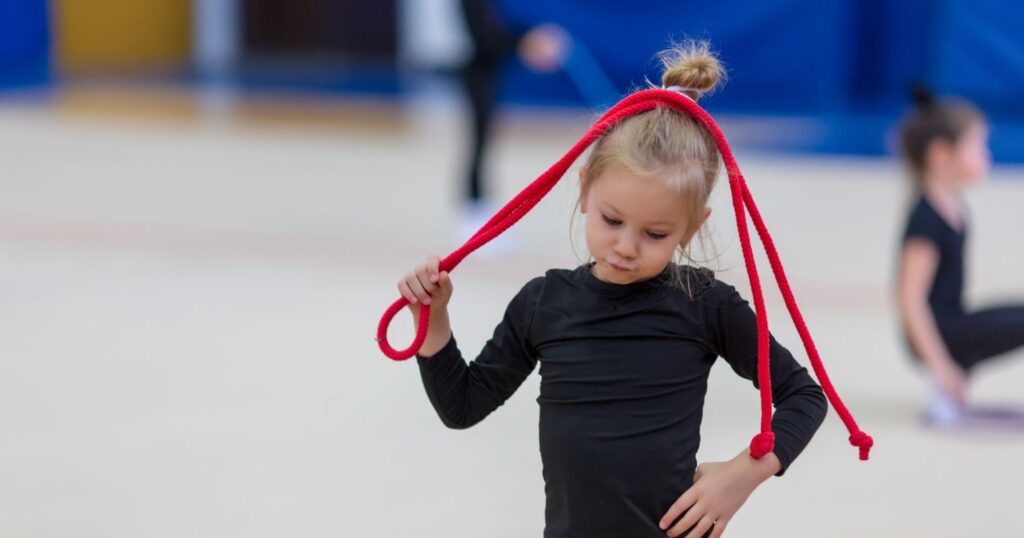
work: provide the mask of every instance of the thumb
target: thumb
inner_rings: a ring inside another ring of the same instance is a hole
[[[444,292],[450,292],[453,286],[448,272],[442,271],[439,276],[439,284]]]

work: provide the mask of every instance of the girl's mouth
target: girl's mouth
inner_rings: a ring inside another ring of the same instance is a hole
[[[612,262],[607,262],[612,268],[618,270],[616,271],[627,272],[632,271],[632,269],[622,266]]]

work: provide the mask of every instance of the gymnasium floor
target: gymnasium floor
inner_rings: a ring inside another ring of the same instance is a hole
[[[538,378],[535,373],[503,408],[470,431],[448,431],[438,421],[424,395],[414,364],[387,361],[372,340],[379,316],[396,296],[394,282],[412,264],[455,247],[455,204],[463,127],[452,104],[268,100],[231,105],[181,92],[86,87],[0,101],[0,388],[0,535],[24,537],[97,536],[538,537],[543,524],[543,488],[536,434]],[[876,445],[871,462],[859,462],[834,411],[790,473],[759,488],[731,524],[727,536],[1023,536],[1024,521],[1014,515],[1024,491],[1024,428],[949,433],[925,429],[917,423],[923,385],[900,344],[890,296],[896,241],[907,190],[898,164],[890,160],[763,154],[737,147],[738,158],[779,247],[801,306],[836,385]],[[568,179],[512,231],[510,253],[471,256],[454,274],[453,324],[465,350],[479,349],[518,287],[548,267],[576,265],[569,230],[574,191]],[[1024,206],[1024,169],[997,166],[989,183],[970,196],[973,229],[969,295],[971,304],[1023,296],[1019,208]],[[496,140],[492,164],[501,200],[507,200],[568,149],[592,116],[584,112],[511,111]],[[732,457],[757,432],[757,392],[721,365],[713,373],[703,430],[702,461]],[[1024,355],[982,369],[972,392],[978,403],[1023,405]],[[747,289],[724,181],[714,197],[715,245],[722,279]],[[774,333],[807,363],[762,260]],[[412,338],[407,314],[400,315],[391,334],[396,347]],[[744,118],[722,118],[726,135],[758,131]]]

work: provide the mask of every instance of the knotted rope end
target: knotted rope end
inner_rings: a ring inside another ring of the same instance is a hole
[[[858,430],[850,435],[849,440],[852,445],[859,448],[859,459],[863,461],[868,460],[870,451],[873,446],[873,438],[863,432]]]
[[[775,439],[775,434],[772,432],[761,432],[752,439],[750,447],[750,453],[753,458],[759,459],[773,451]]]

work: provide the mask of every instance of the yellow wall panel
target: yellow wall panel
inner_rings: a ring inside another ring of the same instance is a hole
[[[58,68],[63,72],[137,70],[158,70],[186,66],[190,59],[191,18],[191,0],[53,0]]]

